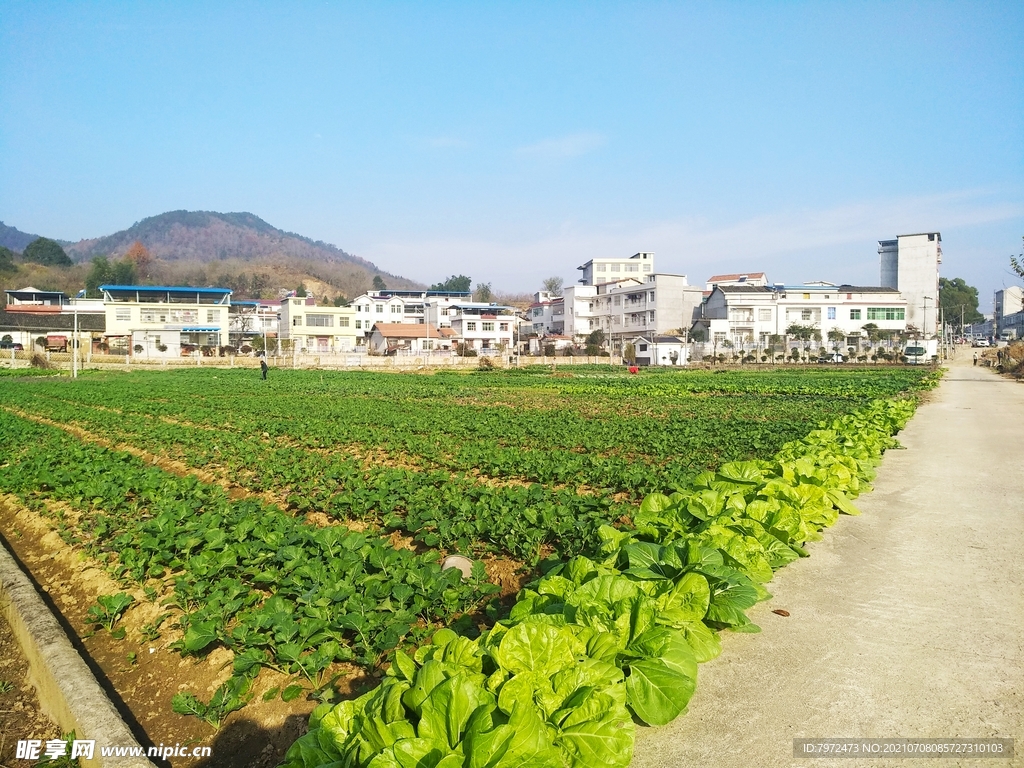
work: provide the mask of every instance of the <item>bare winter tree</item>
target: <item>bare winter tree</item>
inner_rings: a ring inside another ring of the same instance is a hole
[[[544,290],[554,295],[561,295],[563,290],[563,280],[561,277],[554,276],[544,279],[542,284]]]

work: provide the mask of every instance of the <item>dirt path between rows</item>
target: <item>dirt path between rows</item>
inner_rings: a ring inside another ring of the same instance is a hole
[[[700,668],[697,690],[688,713],[667,727],[639,729],[634,768],[821,766],[880,768],[912,765],[905,759],[794,759],[793,739],[839,737],[902,738],[993,737],[1016,738],[1017,756],[1011,759],[928,758],[927,766],[1024,766],[1024,413],[1024,387],[971,364],[970,350],[953,361],[945,380],[898,438],[907,450],[887,453],[872,492],[857,500],[863,516],[845,518],[818,543],[810,545],[811,557],[786,567],[769,586],[775,598],[752,609],[750,618],[764,628],[760,635],[727,635],[722,656]],[[788,618],[771,613],[778,607],[790,612]]]

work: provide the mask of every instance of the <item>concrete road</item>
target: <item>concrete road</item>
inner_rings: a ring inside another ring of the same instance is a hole
[[[688,713],[667,727],[639,729],[633,766],[637,768],[816,766],[1024,766],[1024,409],[1024,387],[972,366],[969,352],[960,352],[941,386],[931,394],[899,438],[905,449],[887,453],[872,491],[856,500],[864,515],[844,518],[811,548],[811,556],[781,570],[769,587],[775,598],[754,608],[750,617],[764,629],[757,635],[725,634],[723,655],[700,668],[697,690]],[[799,737],[999,737],[1016,739],[1016,757],[1009,759],[794,759],[793,739]],[[775,616],[773,609],[786,609],[790,617]]]

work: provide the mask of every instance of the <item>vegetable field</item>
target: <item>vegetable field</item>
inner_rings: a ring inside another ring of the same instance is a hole
[[[628,765],[634,720],[661,725],[682,712],[696,683],[697,664],[718,655],[721,630],[756,631],[743,612],[762,598],[774,570],[796,558],[863,490],[882,451],[914,408],[906,393],[933,384],[932,376],[916,369],[775,371],[766,373],[647,372],[637,377],[597,366],[561,377],[544,370],[424,375],[274,371],[266,382],[244,370],[206,370],[90,374],[80,379],[0,380],[0,490],[51,520],[65,542],[96,560],[129,591],[140,590],[163,605],[180,654],[203,655],[220,646],[233,651],[233,674],[210,699],[187,691],[174,697],[173,708],[217,725],[250,699],[253,682],[264,667],[293,676],[282,696],[311,696],[325,702],[288,756],[288,765],[397,766]],[[344,663],[387,672],[383,684],[358,699],[335,703],[334,672]],[[512,600],[501,600],[488,569],[501,562],[540,578]],[[455,552],[475,558],[471,577],[440,568],[441,558]]]

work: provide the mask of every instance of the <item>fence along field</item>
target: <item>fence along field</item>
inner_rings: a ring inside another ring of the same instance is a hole
[[[235,652],[235,674],[209,703],[189,694],[176,697],[175,708],[217,723],[245,701],[253,679],[263,666],[286,670],[315,695],[329,700],[332,664],[352,660],[371,668],[386,662],[393,648],[421,644],[438,627],[482,606],[494,592],[480,563],[467,582],[439,569],[440,554],[455,552],[534,565],[599,550],[603,524],[628,527],[646,493],[684,488],[700,473],[729,462],[768,458],[818,425],[927,382],[919,370],[690,373],[623,375],[610,368],[556,377],[537,371],[422,376],[361,373],[275,372],[263,383],[247,371],[189,371],[88,375],[74,384],[54,379],[3,382],[1,488],[46,513],[57,500],[77,511],[77,523],[61,522],[66,540],[104,561],[125,586],[144,584],[174,600],[183,654],[201,654],[220,644]],[[215,483],[177,476],[123,451],[104,448],[93,440],[180,463],[223,485],[264,496],[237,498]],[[391,532],[416,540],[418,551],[392,546]]]

